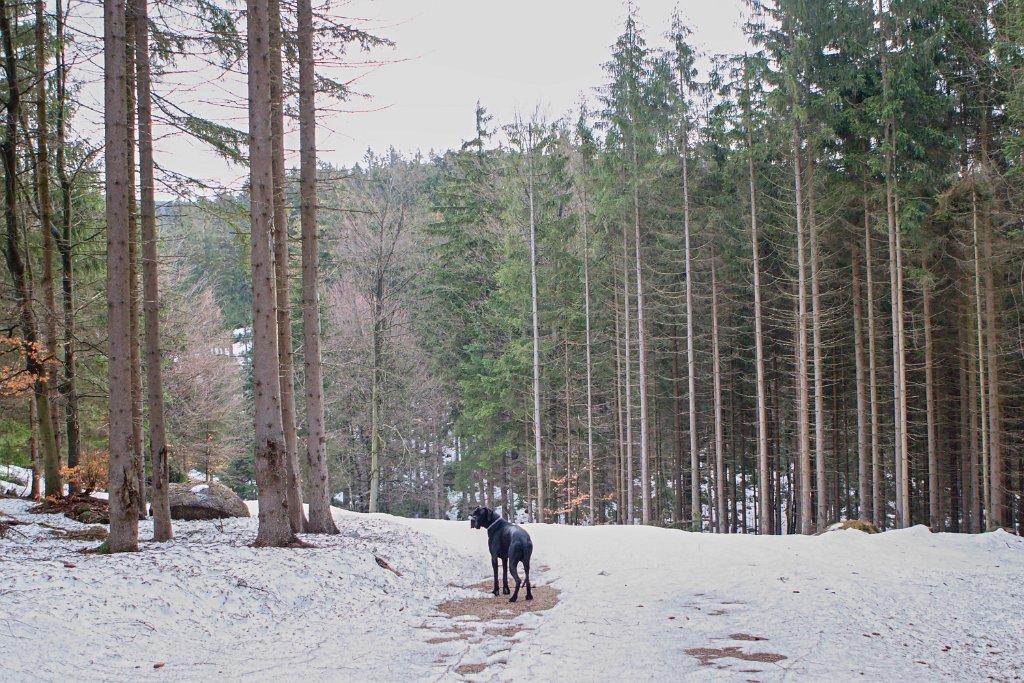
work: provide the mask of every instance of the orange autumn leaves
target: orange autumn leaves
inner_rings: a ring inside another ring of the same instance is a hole
[[[30,390],[38,378],[38,373],[28,368],[44,368],[49,364],[57,364],[57,360],[51,357],[47,357],[45,347],[39,342],[30,342],[12,337],[0,337],[0,396],[19,396]]]

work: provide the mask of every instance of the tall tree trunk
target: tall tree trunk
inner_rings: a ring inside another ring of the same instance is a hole
[[[378,274],[374,296],[373,307],[371,374],[371,451],[369,513],[379,513],[380,479],[380,463],[383,446],[382,430],[383,378],[382,358],[383,344],[383,278]]]
[[[626,523],[625,480],[624,472],[625,468],[626,431],[625,402],[623,398],[623,369],[622,348],[619,343],[621,337],[619,311],[619,298],[618,289],[614,288],[615,294],[614,323],[615,327],[613,340],[615,347],[615,407],[616,425],[617,459],[615,470],[616,518],[617,523],[622,524]],[[617,280],[617,272],[613,262],[613,275]]]
[[[591,354],[591,333],[589,255],[589,233],[588,206],[586,188],[583,187],[583,212],[584,263],[585,343],[586,367],[587,420],[587,446],[589,485],[588,490],[589,512],[589,524],[595,524],[594,444],[593,433],[592,359]]]
[[[818,233],[815,199],[814,164],[813,157],[807,164],[808,178],[807,182],[809,231],[810,237],[810,260],[812,303],[812,332],[814,379],[815,445],[816,496],[817,512],[816,521],[818,529],[823,529],[827,526],[828,500],[828,487],[826,466],[823,355],[821,332],[821,306],[820,297]]]
[[[673,421],[675,466],[673,488],[675,493],[674,504],[673,521],[681,524],[684,518],[683,513],[684,482],[683,470],[682,416],[683,412],[679,358],[678,332],[675,318],[673,315],[672,332],[672,375]]]
[[[983,296],[981,280],[982,263],[979,250],[980,232],[977,191],[974,174],[971,179],[972,193],[972,222],[975,298],[974,303],[977,362],[978,416],[980,427],[981,447],[979,453],[981,469],[982,495],[982,514],[979,518],[979,528],[986,528],[992,524],[991,514],[992,510],[989,471],[989,408],[992,404],[987,398],[988,383],[987,381],[985,347],[985,330],[983,324]]]
[[[540,393],[539,328],[536,227],[534,188],[534,146],[532,125],[529,132],[530,142],[528,164],[528,201],[530,236],[531,280],[531,292],[533,372],[534,430],[534,444],[537,474],[536,478],[537,500],[536,518],[538,522],[545,522],[544,495],[545,490],[543,471],[541,413]]]
[[[35,396],[45,477],[45,495],[59,497],[63,494],[58,450],[49,400],[48,371],[41,353],[36,349],[39,340],[37,322],[32,306],[32,283],[21,249],[21,225],[19,219],[18,192],[18,126],[21,115],[21,87],[10,19],[6,0],[0,0],[0,33],[2,37],[7,86],[6,122],[1,155],[4,169],[4,213],[6,233],[5,258],[13,282],[26,354],[26,370],[33,379],[33,391]]]
[[[129,169],[129,284],[130,336],[133,444],[134,457],[137,463],[138,487],[139,492],[138,511],[141,520],[147,517],[143,424],[143,397],[141,351],[140,294],[138,266],[139,262],[139,232],[135,169],[136,149],[136,70],[135,17],[133,0],[126,0],[126,70],[127,74],[126,103],[128,139]]]
[[[858,237],[854,234],[851,243],[851,263],[853,310],[853,322],[857,416],[857,439],[858,519],[866,520],[872,507],[870,468],[870,457],[868,441],[868,404],[863,332],[862,296],[860,274],[861,263]]]
[[[54,248],[51,205],[46,75],[45,0],[35,0],[35,35],[37,98],[36,104],[37,146],[36,164],[39,220],[42,240],[43,272],[42,280],[44,311],[44,332],[47,357],[52,360],[46,367],[47,397],[56,447],[59,452],[59,438],[60,434],[59,415],[56,398],[57,378],[56,364],[58,343],[57,324],[57,309],[55,293],[53,260]]]
[[[285,207],[284,103],[283,97],[282,36],[280,5],[278,0],[269,3],[270,84],[273,197],[273,231],[277,310],[278,347],[280,370],[282,420],[287,453],[286,462],[287,490],[290,518],[293,532],[298,533],[304,531],[305,517],[302,502],[297,436],[289,287],[289,270],[288,219]]]
[[[623,327],[625,383],[624,389],[626,454],[625,473],[626,507],[626,523],[631,525],[635,522],[633,450],[632,412],[631,337],[629,284],[630,286],[628,240],[625,224],[623,224],[623,239],[624,261],[623,269],[624,289],[624,323]]]
[[[137,71],[140,179],[143,273],[147,399],[149,415],[150,453],[152,468],[152,509],[155,541],[167,541],[173,538],[168,492],[169,480],[169,468],[165,429],[160,345],[158,260],[151,102],[151,74],[149,54],[148,0],[134,0],[135,40]]]
[[[800,518],[800,534],[812,534],[814,524],[811,498],[811,468],[809,414],[809,394],[807,364],[807,302],[804,233],[801,146],[798,125],[794,119],[792,134],[797,243],[798,283],[796,319],[797,323],[796,365],[797,377],[797,397],[798,447],[800,474],[799,512]]]
[[[67,71],[65,56],[64,8],[62,0],[56,0],[57,68],[57,119],[56,164],[61,196],[61,228],[58,246],[61,259],[62,281],[62,301],[64,328],[63,350],[64,354],[64,379],[61,389],[65,404],[66,420],[67,459],[69,468],[77,466],[80,459],[80,430],[77,385],[77,367],[75,337],[75,311],[72,230],[72,184],[68,173],[66,157]],[[73,495],[76,491],[68,491]]]
[[[299,104],[300,150],[300,201],[301,205],[304,372],[304,384],[307,420],[306,436],[309,502],[309,516],[306,526],[307,533],[336,534],[338,530],[331,513],[323,395],[323,372],[321,360],[318,229],[316,117],[315,88],[315,56],[313,42],[313,14],[311,0],[298,0]]]
[[[711,265],[712,287],[712,328],[713,370],[715,425],[715,448],[716,464],[715,485],[717,513],[716,520],[716,529],[718,533],[726,533],[725,476],[724,445],[724,427],[722,415],[721,380],[720,342],[718,318],[718,291],[716,267],[716,256],[712,254]]]
[[[642,253],[640,225],[639,182],[637,177],[639,170],[638,166],[636,134],[634,130],[632,156],[634,176],[632,186],[634,227],[636,248],[635,253],[637,314],[638,385],[640,404],[640,449],[642,508],[642,522],[645,526],[651,523],[651,508],[649,438],[649,415],[647,389],[647,356],[643,278],[642,269]]]
[[[757,405],[758,477],[758,497],[762,512],[758,520],[758,529],[760,534],[769,534],[773,532],[772,516],[766,513],[771,509],[769,498],[768,427],[765,375],[764,344],[758,227],[757,208],[757,190],[754,163],[754,151],[748,104],[745,113],[745,120],[748,154],[748,168],[750,191],[750,210],[755,322],[755,358]]]
[[[286,546],[296,540],[291,526],[287,494],[287,453],[282,422],[276,303],[272,242],[272,220],[273,196],[270,88],[269,3],[279,0],[247,0],[248,77],[250,169],[250,215],[252,230],[253,344],[253,371],[255,410],[255,468],[259,499],[259,526],[255,546]]]
[[[937,532],[942,530],[942,513],[939,482],[935,388],[934,357],[932,323],[930,270],[926,256],[922,264],[923,275],[922,279],[923,321],[925,342],[926,408],[929,501],[929,524],[932,530]]]
[[[138,551],[138,503],[141,493],[138,489],[138,464],[134,456],[133,417],[132,413],[129,261],[131,181],[127,123],[126,22],[124,0],[104,0],[105,130],[108,330],[109,340],[108,366],[109,406],[109,494],[110,531],[108,542],[110,552]]]
[[[906,480],[907,468],[907,414],[904,402],[906,397],[905,352],[903,314],[901,235],[895,193],[896,174],[895,151],[895,129],[894,118],[891,114],[887,121],[883,122],[883,132],[885,159],[885,196],[889,243],[889,266],[890,274],[893,363],[894,453],[896,493],[896,520],[898,526],[906,527],[910,524],[909,486]],[[879,50],[884,102],[888,104],[890,87],[887,65],[887,38],[883,2],[879,0],[877,11],[879,27]]]
[[[882,467],[879,442],[880,434],[880,412],[878,396],[875,313],[874,296],[874,270],[872,254],[872,238],[870,209],[868,204],[867,183],[865,179],[865,266],[868,345],[868,380],[870,419],[871,485],[871,517],[874,525],[880,529],[884,528],[885,519],[884,500],[882,493]]]
[[[999,324],[998,301],[995,286],[995,272],[997,268],[993,254],[991,215],[986,201],[982,211],[982,255],[984,267],[985,315],[988,395],[989,447],[988,455],[990,483],[989,488],[988,528],[1010,526],[1006,495],[1002,440],[1002,394],[1000,385]]]
[[[702,511],[700,489],[700,460],[696,424],[696,404],[693,297],[692,292],[692,265],[690,231],[689,185],[688,176],[688,154],[689,150],[687,133],[684,129],[682,138],[684,229],[685,279],[685,289],[687,328],[687,365],[689,434],[691,477],[691,519],[692,531],[702,531]]]

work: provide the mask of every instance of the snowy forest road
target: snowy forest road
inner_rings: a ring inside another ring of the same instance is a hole
[[[932,534],[922,526],[873,536],[849,529],[812,537],[696,534],[654,527],[526,525],[534,541],[533,572],[536,600],[508,605],[507,596],[492,596],[482,582],[491,578],[486,536],[465,522],[408,519],[334,511],[339,536],[303,536],[314,548],[254,549],[256,518],[175,523],[175,541],[142,544],[142,552],[114,555],[82,554],[98,542],[80,538],[86,526],[61,516],[29,513],[30,501],[0,498],[0,518],[17,521],[0,540],[0,680],[5,681],[345,681],[707,681],[930,681],[1021,680],[1024,668],[1024,539],[1000,531],[980,535]],[[152,534],[150,521],[140,523],[144,540]]]

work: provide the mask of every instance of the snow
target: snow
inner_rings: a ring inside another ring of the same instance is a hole
[[[198,484],[200,485],[193,486],[190,490],[190,492],[195,493],[200,493],[209,489],[209,485],[205,484]]]
[[[479,623],[474,616],[451,618],[436,609],[444,601],[483,594],[467,587],[490,577],[485,535],[465,522],[408,519],[334,511],[341,535],[306,538],[316,549],[253,549],[257,518],[175,523],[176,540],[167,544],[142,543],[143,552],[116,556],[82,555],[80,549],[97,545],[52,537],[50,529],[33,524],[14,527],[0,543],[0,667],[3,680],[202,681],[219,676],[243,680],[392,681],[446,680],[503,681],[648,680],[1021,680],[1024,676],[1024,540],[999,531],[978,536],[933,534],[922,526],[876,535],[842,529],[815,537],[719,536],[645,527],[526,525],[534,540],[533,584],[561,590],[552,610],[528,612],[501,622]],[[0,513],[65,529],[83,526],[61,517],[26,514],[26,501],[3,499]],[[723,658],[702,664],[695,650],[747,655],[758,653],[785,656],[776,663]],[[496,634],[488,628],[509,623],[522,629],[513,635]],[[141,523],[141,538],[151,536],[151,524]],[[378,565],[378,556],[402,576]]]

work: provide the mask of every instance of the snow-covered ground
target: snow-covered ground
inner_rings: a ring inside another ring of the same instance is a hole
[[[444,601],[474,596],[499,601],[468,587],[490,577],[484,533],[463,522],[401,519],[383,515],[360,515],[336,511],[340,536],[307,538],[316,549],[252,549],[257,519],[175,523],[177,539],[169,544],[144,543],[141,553],[113,556],[80,554],[93,543],[56,538],[52,529],[34,524],[15,526],[0,543],[0,681],[203,681],[217,679],[256,681],[511,681],[784,680],[839,681],[1024,680],[1024,540],[1001,532],[975,536],[930,533],[922,527],[870,536],[857,531],[834,531],[819,537],[718,536],[652,528],[527,525],[535,543],[533,583],[559,588],[558,603],[549,611],[530,611],[481,624],[474,616],[450,617],[436,609]],[[83,526],[58,516],[27,515],[24,500],[2,499],[0,513],[67,530]],[[151,525],[141,524],[142,538],[151,536]],[[400,576],[377,563],[383,558]]]

